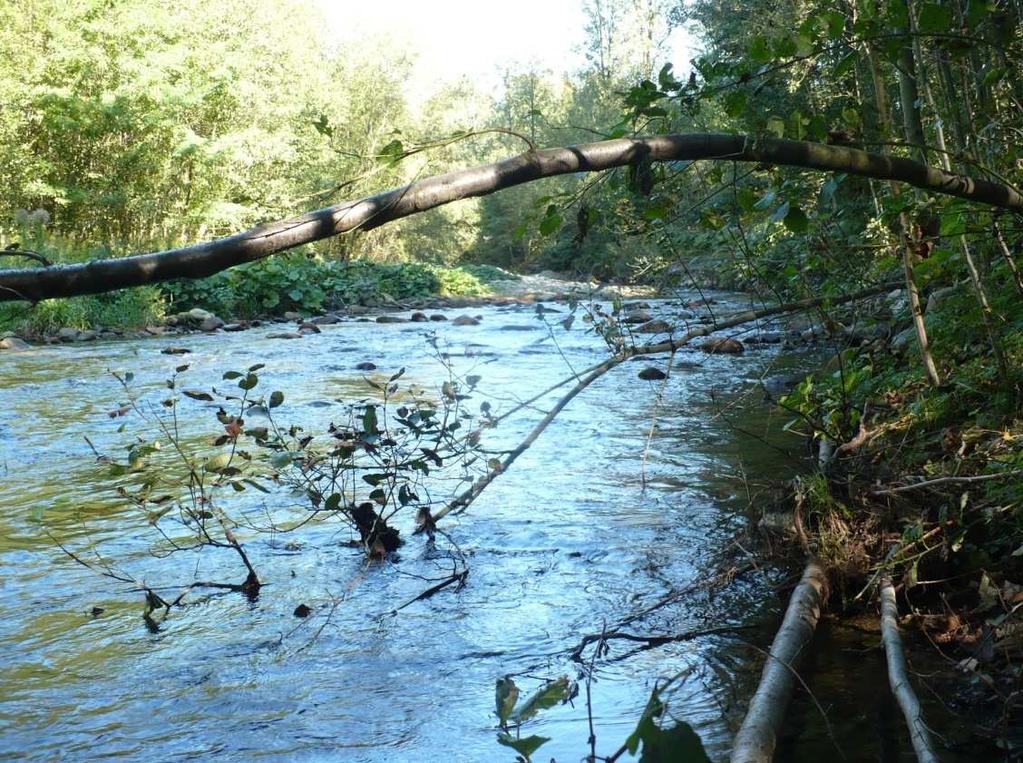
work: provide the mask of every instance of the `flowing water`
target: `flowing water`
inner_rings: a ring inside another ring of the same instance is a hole
[[[785,476],[804,469],[799,438],[785,435],[754,380],[811,362],[764,347],[739,356],[709,356],[689,349],[676,354],[668,383],[641,381],[636,372],[666,359],[624,364],[577,397],[548,430],[466,513],[443,524],[471,568],[466,584],[390,613],[452,570],[451,546],[441,538],[434,549],[399,520],[407,542],[393,562],[368,564],[340,522],[313,523],[286,537],[255,535],[246,544],[265,586],[252,601],[238,593],[194,594],[153,632],[142,621],[142,593],[74,562],[56,543],[82,558],[158,587],[203,578],[239,580],[238,560],[225,550],[154,557],[152,528],[126,500],[94,453],[122,453],[141,421],[107,416],[126,401],[111,371],[130,372],[154,400],[175,366],[188,362],[187,387],[218,385],[223,372],[263,362],[261,390],[284,389],[287,399],[276,418],[322,431],[343,408],[338,401],[375,394],[355,364],[372,360],[386,376],[406,366],[406,379],[435,390],[448,375],[423,334],[433,331],[458,374],[477,373],[496,414],[607,353],[582,321],[550,332],[529,307],[469,309],[484,318],[479,326],[345,322],[299,340],[269,339],[270,326],[239,333],[44,347],[0,359],[0,757],[50,759],[175,758],[383,760],[514,760],[513,752],[496,744],[494,680],[513,674],[525,695],[547,678],[580,675],[569,654],[581,639],[713,574],[747,524],[757,478]],[[639,633],[675,633],[718,626],[759,624],[759,630],[704,637],[624,656],[634,644],[618,643],[593,667],[592,716],[599,755],[613,753],[631,732],[657,679],[684,675],[670,701],[671,713],[695,727],[714,760],[726,756],[737,715],[758,674],[760,658],[744,641],[767,644],[782,602],[770,587],[782,574],[761,569],[713,596],[695,592],[629,626]],[[571,704],[552,708],[524,726],[523,733],[551,737],[535,760],[579,761],[590,749],[585,690]],[[833,731],[850,760],[912,760],[903,732],[846,720],[847,710],[830,705]],[[797,727],[783,741],[785,759],[816,760],[835,751],[815,714],[797,697]],[[207,402],[181,402],[182,439],[191,443],[218,429]],[[541,414],[528,410],[489,435],[499,447],[516,443]],[[244,495],[238,501],[262,501],[268,512],[296,512],[294,495]],[[746,306],[739,297],[720,296],[719,312]],[[170,344],[192,350],[185,358],[160,354]],[[292,616],[302,602],[314,610],[306,620]],[[852,652],[831,675],[862,661]],[[670,316],[676,305],[654,304],[654,312]],[[809,742],[800,754],[802,724]]]

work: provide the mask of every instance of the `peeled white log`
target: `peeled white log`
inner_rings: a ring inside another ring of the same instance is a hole
[[[794,671],[799,658],[813,636],[827,591],[827,580],[825,570],[816,560],[810,560],[804,570],[801,580],[792,594],[782,623],[771,646],[770,654],[765,664],[759,686],[750,703],[746,716],[736,737],[730,759],[732,763],[768,763],[772,760],[778,736],[796,679]]]
[[[919,763],[938,763],[939,759],[934,750],[933,740],[924,720],[918,700],[908,678],[908,669],[903,650],[898,624],[898,612],[895,590],[888,576],[881,579],[879,591],[881,610],[881,624],[882,638],[886,656],[890,688],[900,707],[908,725],[911,739]]]

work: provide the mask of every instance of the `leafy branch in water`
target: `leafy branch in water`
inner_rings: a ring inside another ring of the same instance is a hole
[[[481,377],[456,378],[450,373],[437,392],[428,392],[414,384],[400,385],[406,369],[385,377],[366,377],[367,397],[344,404],[341,413],[323,431],[312,435],[299,425],[281,426],[276,417],[285,401],[284,391],[256,394],[263,363],[222,374],[223,383],[204,390],[181,386],[188,364],[178,366],[162,387],[171,393],[154,402],[135,393],[133,373],[114,374],[127,394],[127,402],[107,414],[113,419],[131,415],[141,423],[145,436],[135,436],[117,458],[102,453],[87,439],[107,477],[117,479],[116,493],[135,507],[155,535],[150,551],[154,558],[213,549],[231,550],[246,570],[240,583],[198,580],[182,585],[183,592],[173,599],[157,594],[156,589],[104,560],[96,550],[84,556],[53,539],[71,559],[108,578],[131,584],[146,593],[146,621],[157,608],[168,612],[196,588],[222,589],[256,597],[263,585],[247,543],[257,537],[295,531],[311,522],[339,521],[348,526],[370,559],[384,559],[403,543],[394,522],[401,511],[415,516],[415,525],[432,539],[436,531],[430,507],[443,502],[447,483],[473,482],[473,472],[485,468],[479,455],[480,428],[492,422],[486,402],[479,422],[466,405]],[[306,502],[296,519],[294,505],[271,507],[243,501],[237,494],[277,492],[288,487]],[[200,403],[217,418],[216,434],[198,438],[186,432],[182,423],[194,413],[185,401]],[[452,584],[462,585],[468,573],[463,561],[448,578],[411,601],[421,600]]]

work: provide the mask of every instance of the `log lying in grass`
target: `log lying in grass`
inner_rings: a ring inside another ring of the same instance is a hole
[[[782,623],[773,642],[756,692],[750,703],[746,716],[736,737],[730,759],[732,763],[769,763],[772,759],[778,735],[796,678],[795,667],[800,656],[812,639],[827,592],[827,578],[823,567],[815,560],[811,560],[804,570],[801,580],[792,594]]]
[[[881,579],[879,590],[879,596],[881,608],[881,626],[883,643],[886,655],[890,688],[900,707],[908,725],[911,739],[919,763],[937,763],[939,759],[935,752],[932,737],[924,722],[920,705],[908,678],[908,671],[898,625],[898,612],[895,591],[890,579],[886,576]]]

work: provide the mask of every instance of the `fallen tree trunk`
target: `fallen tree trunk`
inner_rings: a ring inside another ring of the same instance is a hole
[[[877,179],[901,182],[936,193],[951,195],[1023,213],[1023,194],[1011,186],[983,179],[960,176],[904,158],[884,156],[847,147],[763,137],[705,133],[615,139],[576,146],[531,151],[503,161],[428,178],[391,191],[321,209],[293,219],[265,225],[207,243],[155,253],[62,266],[0,271],[0,301],[32,301],[103,292],[179,278],[199,278],[312,242],[357,229],[365,230],[461,199],[480,196],[547,177],[585,172],[597,172],[647,161],[725,160],[849,173]]]
[[[793,688],[796,664],[802,652],[812,639],[827,592],[827,581],[825,571],[816,560],[811,560],[805,568],[800,582],[793,592],[782,623],[773,642],[756,692],[750,702],[748,710],[734,743],[730,759],[732,763],[768,763],[772,760],[777,738]]]
[[[908,725],[911,741],[918,760],[922,763],[938,763],[931,735],[925,723],[918,700],[908,678],[908,670],[903,650],[898,624],[898,612],[895,591],[890,578],[886,576],[881,579],[879,591],[882,636],[886,657],[890,688],[900,707]]]

